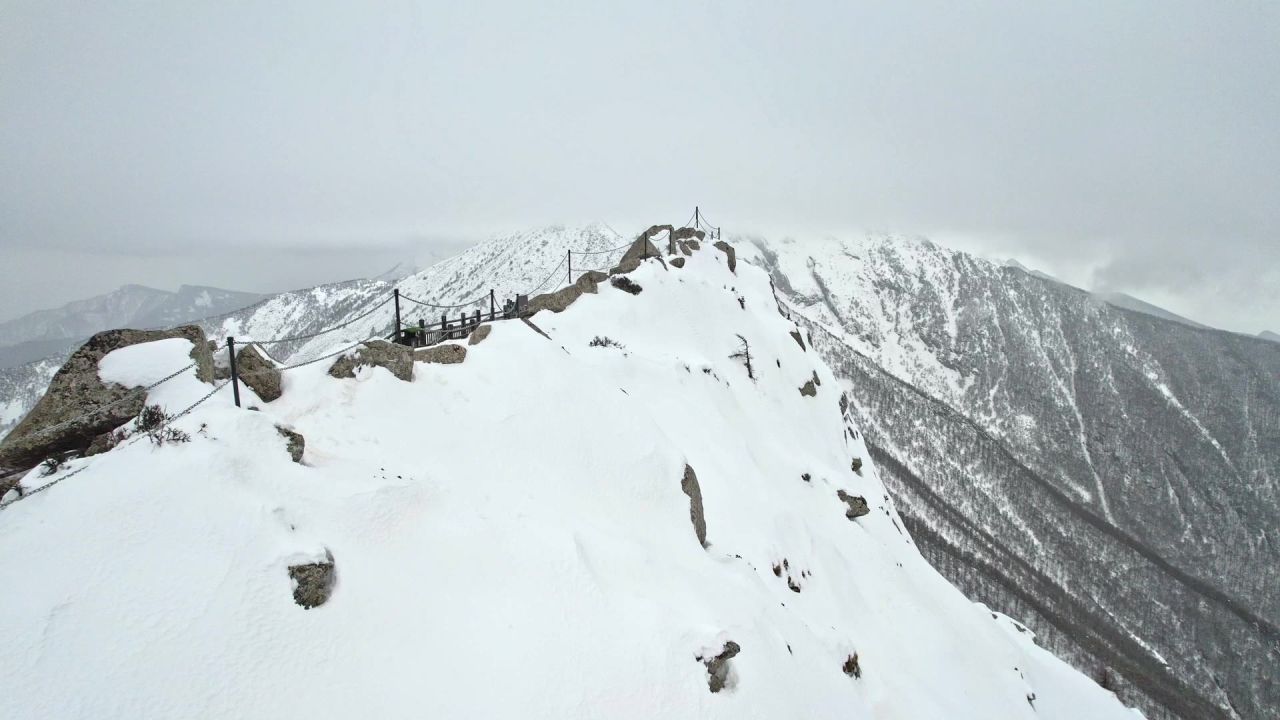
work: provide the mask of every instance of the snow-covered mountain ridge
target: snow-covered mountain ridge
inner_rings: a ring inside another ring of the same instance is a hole
[[[1025,627],[966,599],[927,565],[906,533],[856,426],[842,415],[838,381],[818,355],[794,340],[765,273],[705,246],[677,266],[649,260],[630,275],[639,295],[603,284],[562,312],[500,323],[456,365],[415,364],[412,383],[372,367],[339,381],[320,362],[285,374],[283,397],[267,404],[245,392],[259,412],[235,409],[224,390],[177,423],[193,436],[189,443],[127,445],[87,460],[87,471],[0,512],[0,581],[23,590],[2,602],[0,657],[23,676],[0,696],[0,715],[20,717],[586,717],[1135,718],[1109,693],[1035,645]],[[103,379],[132,385],[186,361],[185,340],[167,340],[115,350],[99,364]],[[331,561],[336,580],[326,602],[307,611],[295,604],[289,568]],[[177,409],[208,393],[209,386],[185,375],[152,391],[149,401]],[[293,462],[275,425],[289,426],[306,439],[301,465]],[[739,357],[741,336],[751,346],[754,380]],[[865,498],[870,513],[856,517],[854,498]],[[457,293],[471,289],[460,270]]]
[[[1248,336],[1196,327],[1121,308],[1061,283],[920,241],[892,236],[850,240],[799,240],[739,242],[744,257],[767,268],[797,317],[814,328],[818,348],[848,386],[871,450],[926,556],[965,591],[1030,623],[1050,647],[1085,671],[1107,680],[1154,717],[1277,717],[1280,692],[1273,669],[1280,660],[1276,527],[1280,516],[1280,347]]]

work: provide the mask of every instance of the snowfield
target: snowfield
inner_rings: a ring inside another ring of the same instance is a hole
[[[741,261],[731,274],[724,254],[705,245],[679,269],[650,260],[629,276],[644,289],[634,296],[604,284],[559,315],[543,311],[531,319],[549,338],[519,321],[503,321],[457,365],[416,364],[414,383],[401,382],[382,368],[363,368],[353,380],[334,380],[321,362],[285,374],[283,398],[264,404],[242,386],[245,409],[234,408],[228,387],[177,423],[193,440],[156,447],[146,440],[70,465],[88,470],[0,512],[0,663],[7,671],[0,718],[660,718],[1097,719],[1141,717],[1040,647],[1020,625],[967,600],[924,561],[908,537],[857,432],[840,414],[838,381],[814,351],[801,349],[777,308],[766,273]],[[188,342],[170,340],[117,350],[99,364],[103,379],[137,384],[187,364]],[[307,611],[294,602],[288,566],[334,557],[337,581],[329,602]],[[176,412],[212,389],[189,374],[153,390],[149,400]],[[695,471],[704,507],[707,547],[699,545],[681,482],[687,464]],[[710,693],[705,659],[731,642],[738,644],[723,691]],[[289,426],[307,439],[303,464],[292,463],[276,425]],[[850,521],[838,491],[866,498],[871,513]],[[736,358],[740,334],[750,343],[755,382]],[[816,376],[816,397],[798,392]],[[598,335],[623,347],[592,347]],[[856,654],[859,677],[843,671]],[[35,470],[23,485],[46,483]]]

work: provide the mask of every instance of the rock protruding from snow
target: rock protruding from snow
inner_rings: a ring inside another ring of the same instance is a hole
[[[846,516],[849,520],[853,520],[859,517],[867,515],[870,511],[867,503],[864,497],[860,496],[852,495],[842,489],[837,492],[838,498],[847,505]]]
[[[418,362],[441,364],[457,364],[465,361],[467,353],[466,347],[458,344],[442,344],[426,348],[419,349],[413,352],[413,361]],[[485,330],[481,340],[488,335],[490,326],[483,325],[475,331]],[[476,337],[473,332],[472,338]]]
[[[660,258],[659,249],[650,240],[651,234],[656,228],[660,230],[665,229],[669,232],[671,226],[653,226],[643,234],[626,251],[616,267],[610,270],[609,275],[615,275],[629,273],[637,269],[645,258]]]
[[[725,643],[721,652],[712,657],[699,656],[697,659],[705,665],[708,675],[708,688],[713,693],[718,693],[729,685],[731,668],[730,660],[739,654],[742,648],[735,642],[730,640]]]
[[[791,337],[795,340],[802,350],[806,350],[806,346],[804,342],[803,338],[799,330],[795,330],[790,332]]]
[[[717,241],[713,246],[726,254],[729,269],[736,274],[736,269],[737,265],[736,260],[736,252],[733,246],[724,241]]]
[[[682,490],[690,499],[690,517],[699,543],[706,548],[706,524],[701,491],[695,471],[691,466],[686,465],[681,483]]]
[[[812,397],[816,396],[816,387],[813,380],[809,380],[799,389],[800,395],[808,397]]]
[[[542,310],[549,310],[555,313],[562,312],[584,294],[594,294],[598,292],[598,283],[609,277],[600,271],[588,271],[578,278],[574,283],[556,291],[535,296],[529,300],[527,314],[532,315]]]
[[[468,340],[468,344],[473,346],[482,342],[487,339],[492,329],[492,324],[483,324],[476,328],[471,334]]]
[[[277,425],[276,428],[277,432],[286,439],[286,448],[293,462],[301,464],[303,455],[305,448],[305,439],[300,433],[285,427]]]
[[[326,560],[321,562],[293,565],[288,568],[289,575],[294,583],[293,597],[297,604],[305,609],[311,609],[324,604],[331,596],[336,580],[336,569],[332,553],[326,549]]]
[[[282,395],[282,379],[281,372],[273,361],[268,358],[254,345],[246,345],[236,353],[237,373],[240,380],[257,394],[259,398],[266,402],[274,401]]]
[[[676,257],[669,261],[671,266],[678,268],[683,268],[686,262],[685,258],[681,257]]]
[[[374,340],[363,343],[360,348],[339,357],[330,368],[329,373],[334,378],[354,378],[357,368],[367,366],[383,367],[399,379],[405,381],[412,381],[414,356],[411,348],[381,340]]]
[[[200,327],[192,325],[165,330],[111,330],[96,334],[71,355],[52,380],[45,394],[26,416],[0,444],[0,468],[23,469],[32,467],[46,458],[60,453],[85,451],[97,436],[112,430],[136,416],[145,404],[146,394],[141,388],[103,382],[99,376],[99,361],[113,351],[136,344],[179,338],[189,340],[192,346],[189,358],[194,362],[196,377],[205,382],[213,380],[213,361],[209,344]]]

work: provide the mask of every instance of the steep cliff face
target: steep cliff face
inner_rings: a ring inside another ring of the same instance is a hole
[[[1280,696],[1274,675],[1280,600],[1275,590],[1280,559],[1280,348],[1256,338],[1198,328],[1117,307],[1069,286],[917,240],[870,238],[851,242],[757,241],[753,261],[769,268],[781,297],[812,326],[816,345],[850,387],[884,472],[927,556],[976,596],[1017,615],[1031,608],[1040,619],[1032,623],[1081,668],[1127,686],[1155,717],[1274,717]]]

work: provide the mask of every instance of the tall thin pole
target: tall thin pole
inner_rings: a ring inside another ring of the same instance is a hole
[[[398,288],[393,289],[394,299],[395,323],[395,329],[394,342],[399,342],[401,338],[401,319],[400,296]]]
[[[695,206],[695,218],[694,229],[698,228],[700,224],[700,210],[698,206]]]
[[[572,250],[567,251],[568,275],[568,283],[572,285]]]
[[[233,396],[236,407],[241,407],[238,385],[238,375],[236,363],[236,357],[234,337],[228,336],[227,343],[230,362],[231,379],[233,390]]]
[[[494,321],[496,318],[496,306],[494,290],[492,288],[490,291],[490,305],[491,309],[490,316],[490,321]]]

